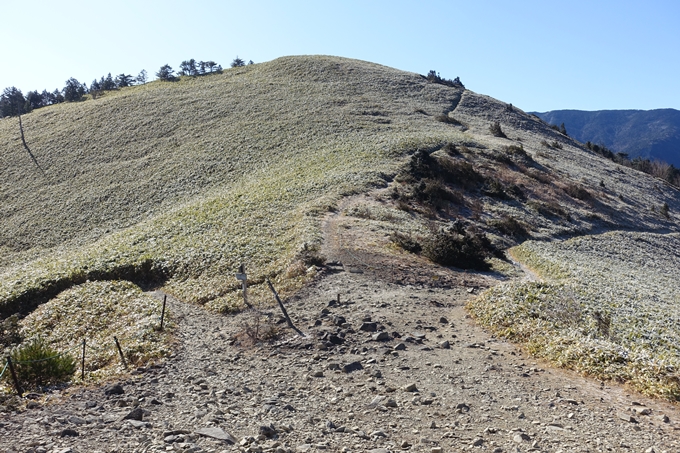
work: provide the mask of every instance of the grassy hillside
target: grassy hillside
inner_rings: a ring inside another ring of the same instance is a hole
[[[371,64],[332,58],[283,58],[274,62],[230,70],[221,75],[169,83],[157,82],[112,93],[96,100],[44,108],[23,117],[28,143],[47,176],[41,176],[21,146],[15,118],[0,120],[0,145],[2,152],[2,282],[0,286],[0,304],[27,303],[43,292],[50,296],[74,282],[103,278],[170,279],[168,285],[183,298],[204,302],[211,300],[224,308],[222,297],[234,286],[230,273],[244,260],[255,279],[281,274],[306,242],[311,249],[320,241],[312,219],[342,195],[384,182],[385,175],[394,173],[400,159],[408,151],[459,138],[459,132],[414,111],[419,108],[439,113],[456,101],[461,91],[427,83],[421,77]]]
[[[269,276],[285,296],[300,288],[312,274],[321,241],[320,219],[347,195],[384,187],[376,202],[387,212],[400,211],[386,219],[363,208],[356,214],[382,222],[385,228],[427,242],[425,235],[461,218],[473,234],[485,234],[499,250],[532,238],[538,251],[553,240],[612,231],[678,232],[680,201],[677,190],[658,179],[604,159],[516,108],[461,88],[428,82],[424,77],[370,63],[333,57],[284,57],[271,62],[226,70],[223,74],[129,87],[86,102],[56,105],[34,111],[23,118],[26,140],[44,173],[38,170],[21,144],[16,118],[0,119],[0,314],[27,313],[43,302],[91,305],[99,299],[116,300],[129,292],[97,283],[102,280],[128,280],[137,284],[152,283],[182,299],[223,313],[243,307],[234,273],[240,263],[246,264],[255,300],[270,300],[262,280]],[[497,122],[502,133],[492,133],[490,126]],[[499,310],[502,304],[491,303],[489,310]]]

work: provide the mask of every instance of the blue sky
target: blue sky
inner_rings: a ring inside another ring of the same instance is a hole
[[[152,76],[165,62],[176,68],[183,59],[214,60],[226,67],[236,55],[258,63],[288,55],[321,54],[360,59],[423,74],[434,68],[446,79],[459,76],[468,89],[495,97],[528,111],[673,108],[680,109],[680,2],[672,0],[626,1],[456,1],[296,1],[146,1],[84,2],[80,1],[24,0],[1,6],[0,51],[4,67],[0,74],[0,89],[14,85],[23,91],[61,88],[70,76],[87,83],[110,72],[136,75],[145,68]]]

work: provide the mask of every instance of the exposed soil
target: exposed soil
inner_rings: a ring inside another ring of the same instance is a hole
[[[598,382],[532,360],[513,345],[493,337],[474,324],[463,307],[468,299],[503,278],[499,275],[442,268],[414,256],[387,248],[384,233],[356,228],[341,208],[326,219],[324,254],[328,263],[309,286],[285,303],[293,321],[307,336],[301,337],[285,327],[277,308],[266,309],[260,317],[248,312],[233,316],[218,316],[172,298],[170,307],[177,326],[178,352],[163,363],[136,370],[122,383],[124,394],[106,396],[102,387],[72,388],[25,400],[26,409],[0,414],[1,451],[50,452],[271,451],[411,451],[560,452],[680,452],[680,413],[671,403],[648,399],[615,384]],[[282,335],[275,341],[254,344],[243,330],[255,327],[258,318],[263,328],[275,323]],[[211,426],[232,435],[236,444],[213,437],[225,436],[219,430],[200,431]],[[139,420],[123,420],[137,406]]]

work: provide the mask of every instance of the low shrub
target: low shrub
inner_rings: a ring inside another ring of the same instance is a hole
[[[442,147],[442,150],[446,152],[449,156],[455,156],[460,154],[460,152],[457,148],[455,144],[448,142]]]
[[[423,242],[422,253],[431,260],[436,263],[447,266],[453,266],[464,269],[488,270],[490,267],[486,260],[495,250],[486,236],[469,229],[465,230],[455,223],[453,227],[441,229],[430,236]]]
[[[437,115],[435,118],[437,121],[458,126],[462,126],[462,123],[454,118],[445,113],[444,113]]]
[[[446,158],[438,159],[439,167],[439,173],[445,182],[452,184],[468,189],[476,187],[484,181],[484,177],[474,169],[474,167],[468,162],[461,160],[455,160]]]
[[[508,194],[505,191],[503,184],[498,180],[494,178],[489,178],[484,186],[481,191],[485,195],[497,199],[506,200],[510,198]]]
[[[439,180],[429,179],[424,179],[414,188],[413,195],[416,200],[427,203],[440,208],[446,207],[448,201],[457,204],[462,204],[464,200],[463,195],[459,192],[453,191]]]
[[[527,207],[535,211],[544,217],[549,218],[560,217],[570,221],[570,216],[568,212],[558,203],[553,201],[549,202],[533,201],[527,202]]]
[[[509,236],[515,239],[519,240],[527,238],[529,234],[528,230],[524,224],[511,216],[505,215],[502,218],[490,221],[489,225],[495,228],[504,235]]]
[[[61,354],[50,346],[41,338],[37,338],[15,349],[10,355],[20,384],[25,390],[32,389],[63,382],[69,379],[76,369],[76,361],[70,354]]]
[[[507,138],[506,134],[502,131],[501,127],[499,122],[495,122],[490,125],[489,129],[492,135],[496,137]]]
[[[574,183],[570,183],[562,190],[566,193],[573,198],[585,201],[592,199],[591,193],[581,186]]]

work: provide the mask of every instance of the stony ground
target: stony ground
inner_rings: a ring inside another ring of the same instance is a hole
[[[319,272],[313,283],[285,304],[295,324],[307,335],[301,338],[283,323],[278,309],[270,308],[259,317],[262,335],[271,318],[282,334],[272,343],[253,344],[246,331],[255,329],[259,318],[252,313],[221,317],[171,298],[171,310],[177,325],[178,351],[163,363],[136,370],[124,379],[107,387],[72,388],[27,400],[22,411],[0,414],[0,450],[10,452],[209,452],[402,451],[445,452],[466,450],[485,452],[680,452],[680,411],[668,402],[647,399],[610,383],[601,383],[533,361],[512,345],[494,338],[471,322],[463,306],[467,300],[502,277],[492,274],[463,273],[367,252],[338,213],[326,224],[328,265]]]

